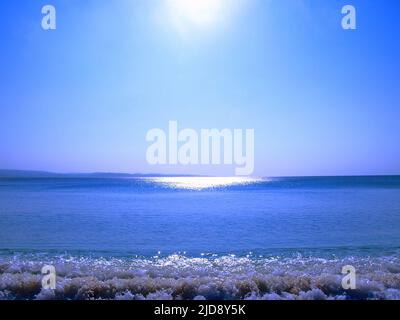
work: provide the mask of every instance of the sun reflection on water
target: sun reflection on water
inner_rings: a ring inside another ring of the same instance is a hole
[[[263,180],[258,178],[244,177],[156,177],[152,178],[144,178],[158,184],[169,187],[177,189],[198,190],[217,188],[238,185],[242,185],[254,183],[262,181]]]

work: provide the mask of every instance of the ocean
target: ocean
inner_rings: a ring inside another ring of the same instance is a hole
[[[232,178],[187,177],[121,178],[0,178],[0,299],[275,299],[400,299],[400,176],[382,176],[377,177]],[[54,265],[57,275],[57,286],[55,290],[41,289],[41,268],[45,265]],[[357,287],[353,290],[342,289],[342,266],[353,265],[356,271]]]

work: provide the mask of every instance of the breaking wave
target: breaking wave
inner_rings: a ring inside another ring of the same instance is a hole
[[[193,258],[180,255],[172,255],[164,257],[140,258],[106,258],[63,255],[54,256],[44,255],[13,254],[0,257],[0,299],[69,299],[73,300],[116,299],[135,300],[139,299],[158,300],[224,300],[261,299],[265,300],[346,299],[400,299],[400,256],[334,258],[326,259],[300,256],[288,258],[278,257],[239,257],[231,255],[223,256],[212,255],[198,258]],[[56,290],[46,290],[41,287],[41,270],[44,265],[54,265],[57,275]],[[349,291],[342,289],[342,268],[346,265],[353,265],[357,271],[357,288]]]

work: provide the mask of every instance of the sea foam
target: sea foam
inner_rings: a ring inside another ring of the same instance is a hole
[[[100,258],[63,255],[57,256],[43,256],[21,254],[0,257],[0,299],[41,299],[47,300],[60,299],[83,300],[101,299],[124,300],[208,300],[212,299],[255,300],[315,300],[338,299],[400,299],[400,260],[398,256],[382,257],[357,257],[325,259],[299,256],[291,258],[270,257],[266,258],[254,257],[214,256],[194,258],[178,255],[172,255],[164,257],[140,258]],[[46,290],[41,287],[41,268],[46,264],[54,265],[57,273],[56,290]],[[353,290],[344,290],[341,285],[342,277],[341,270],[343,265],[353,264],[357,271],[357,288]]]

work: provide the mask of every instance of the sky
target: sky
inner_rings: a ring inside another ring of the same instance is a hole
[[[196,130],[211,128],[255,129],[255,176],[352,175],[400,174],[400,40],[400,2],[396,0],[329,0],[185,0],[148,0],[45,0],[1,0],[0,8],[0,168],[65,172],[108,172],[233,175],[233,166],[188,166],[176,165],[152,166],[146,162],[146,133],[153,128],[167,129],[169,120],[177,121],[179,129],[192,128]],[[55,5],[58,29],[44,31],[41,26],[42,7],[47,4]],[[357,30],[343,30],[341,8],[350,3],[357,9]]]

